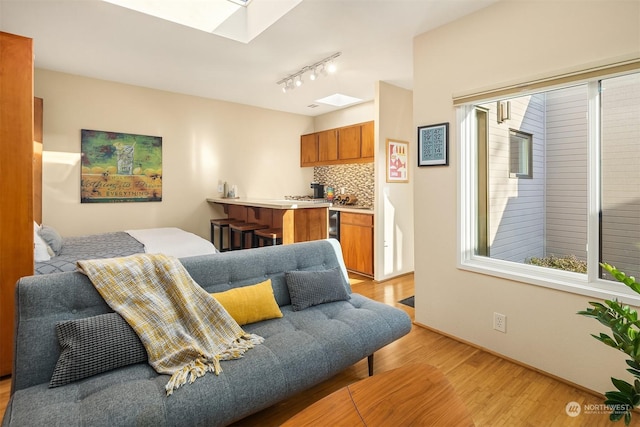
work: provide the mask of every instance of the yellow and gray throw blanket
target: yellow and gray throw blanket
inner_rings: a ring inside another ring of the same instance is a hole
[[[263,338],[253,334],[247,334],[217,301],[194,281],[186,270],[176,258],[159,254],[139,254],[121,258],[78,261],[78,268],[89,277],[95,287],[111,308],[122,316],[138,335],[148,353],[149,363],[158,373],[172,375],[165,388],[168,396],[187,381],[191,383],[208,372],[218,374],[222,371],[219,361],[239,358],[249,349],[263,342]]]

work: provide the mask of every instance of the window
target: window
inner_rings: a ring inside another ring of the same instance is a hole
[[[509,176],[513,178],[532,178],[532,135],[521,131],[510,129],[509,134],[510,138],[509,142],[510,146],[510,163]]]
[[[640,276],[640,72],[602,78],[505,99],[486,99],[458,107],[459,134],[461,139],[461,251],[460,266],[467,269],[598,297],[609,297],[614,294],[638,303],[639,299],[622,285],[606,277],[599,265],[600,261],[612,264],[629,275]],[[511,111],[505,119],[498,109],[508,102]]]

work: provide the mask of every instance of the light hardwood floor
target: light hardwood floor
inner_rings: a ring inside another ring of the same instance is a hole
[[[606,413],[601,413],[598,408],[602,403],[601,397],[557,380],[535,371],[417,325],[414,325],[411,332],[406,336],[375,353],[375,372],[383,372],[406,364],[417,363],[428,363],[438,368],[444,373],[468,408],[476,426],[549,426],[611,426]],[[367,377],[367,362],[363,360],[330,379],[302,393],[246,418],[234,425],[238,426],[277,426],[317,400],[349,384]],[[413,275],[408,275],[378,283],[367,279],[353,276],[352,285],[353,291],[405,310],[414,319],[414,310],[396,302],[414,294]],[[5,379],[0,382],[0,413],[4,412],[9,397],[10,379]],[[583,411],[576,417],[568,416],[565,409],[569,402],[577,402]],[[640,413],[635,413],[631,425],[640,426]],[[591,413],[585,413],[585,409],[590,409]]]

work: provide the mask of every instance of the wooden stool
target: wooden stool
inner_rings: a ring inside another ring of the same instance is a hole
[[[277,245],[282,244],[282,228],[267,228],[269,229],[257,230],[255,232],[256,244],[258,247],[262,246]]]
[[[245,249],[246,236],[250,236],[251,242],[250,247],[256,247],[255,236],[255,231],[268,228],[268,226],[266,225],[255,223],[246,223],[232,223],[229,225],[230,235],[230,250]],[[240,246],[235,246],[235,233],[240,233]]]
[[[224,247],[224,231],[225,229],[229,230],[229,225],[232,223],[239,223],[242,221],[237,221],[233,218],[222,218],[218,219],[210,219],[211,229],[211,241],[215,246],[215,238],[214,240],[215,233],[215,229],[218,228],[219,230],[219,245],[217,248],[220,252],[224,252],[230,250],[231,243],[230,243],[228,247]],[[229,243],[231,241],[230,232],[229,233]]]

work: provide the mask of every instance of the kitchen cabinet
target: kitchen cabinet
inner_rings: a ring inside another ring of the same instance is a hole
[[[338,159],[338,132],[335,128],[330,130],[324,131],[318,133],[318,158],[319,162],[333,161]]]
[[[375,151],[374,136],[374,121],[368,122],[361,125],[361,158],[369,158],[373,159]]]
[[[352,126],[339,129],[339,159],[356,159],[361,157],[361,126]]]
[[[373,236],[374,226],[373,222],[374,216],[371,214],[362,214],[346,212],[341,212],[340,217],[340,241],[346,268],[351,271],[373,277],[374,275],[374,234]]]
[[[301,136],[301,167],[373,162],[375,150],[374,135],[374,121],[328,130]]]
[[[312,166],[318,162],[318,135],[316,134],[301,135],[301,166]]]

